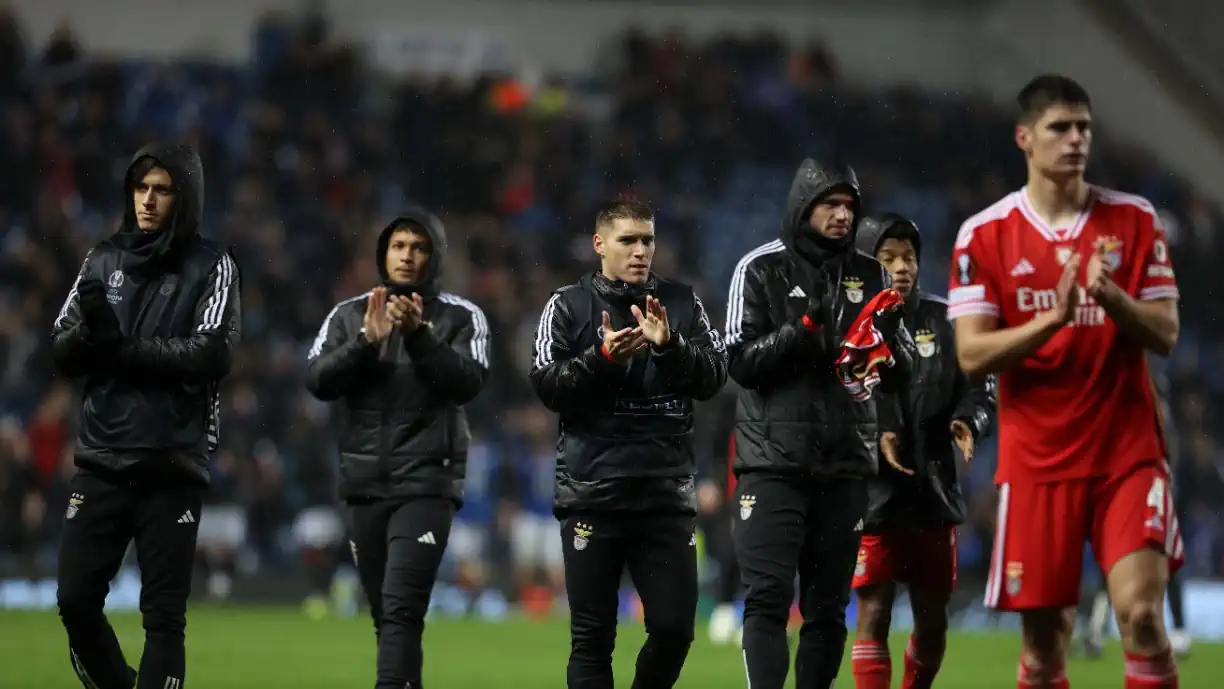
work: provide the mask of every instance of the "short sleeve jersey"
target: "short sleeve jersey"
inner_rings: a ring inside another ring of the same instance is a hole
[[[1157,413],[1157,403],[1143,347],[1121,333],[1102,307],[1081,291],[1081,300],[1073,321],[1048,340],[1038,351],[998,376],[1000,453],[996,480],[1000,483],[1061,481],[1120,474],[1139,464],[1166,459]],[[1088,204],[1072,226],[1051,228],[1033,209],[1023,188],[968,219],[959,230],[952,258],[949,293],[949,319],[984,314],[998,319],[998,328],[1016,327],[1057,306],[1056,288],[1066,261],[1077,251],[1083,258],[1078,283],[1085,284],[1088,259],[1100,242],[1116,285],[1138,300],[1178,299],[1178,290],[1164,232],[1153,206],[1141,197],[1092,186]]]

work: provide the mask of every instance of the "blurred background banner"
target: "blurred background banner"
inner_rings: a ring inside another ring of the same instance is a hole
[[[550,514],[556,419],[536,402],[526,376],[533,331],[550,290],[595,267],[590,242],[595,205],[615,193],[636,193],[659,212],[658,271],[693,283],[720,325],[731,271],[743,252],[777,236],[781,209],[795,167],[803,157],[841,155],[861,173],[867,210],[907,213],[924,229],[921,285],[942,295],[953,237],[961,221],[1023,184],[1023,162],[1012,141],[1011,98],[1038,71],[1064,71],[1092,93],[1099,127],[1089,179],[1152,200],[1166,223],[1182,289],[1183,338],[1173,357],[1157,364],[1170,378],[1177,447],[1173,461],[1187,547],[1191,631],[1224,637],[1224,455],[1220,443],[1224,363],[1218,267],[1224,264],[1224,83],[1224,53],[1205,19],[1222,11],[1206,0],[1170,0],[1162,3],[1048,0],[699,1],[646,3],[609,0],[357,0],[305,3],[289,0],[214,0],[176,5],[159,0],[16,0],[0,15],[0,607],[53,607],[56,545],[67,498],[78,402],[74,388],[53,373],[47,348],[49,328],[86,250],[112,229],[122,206],[119,177],[132,151],[153,138],[183,139],[200,150],[206,169],[206,233],[234,245],[244,276],[245,340],[224,390],[222,444],[201,525],[199,597],[301,604],[318,613],[355,613],[355,586],[335,497],[336,450],[329,410],[303,389],[305,352],[331,306],[374,285],[373,241],[388,217],[410,200],[439,210],[452,241],[446,288],[480,304],[493,329],[493,379],[469,409],[474,429],[466,502],[452,535],[438,611],[500,616],[513,604],[542,614],[558,610],[560,533]],[[966,627],[1005,624],[979,607],[995,514],[994,445],[988,444],[963,474],[972,516],[961,532],[962,581],[956,619]],[[734,387],[699,410],[697,435],[701,462],[725,463]],[[133,561],[111,590],[113,607],[135,606],[139,588]],[[627,593],[624,614],[638,610]]]

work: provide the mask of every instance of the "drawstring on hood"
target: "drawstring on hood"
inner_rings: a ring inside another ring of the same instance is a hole
[[[440,219],[425,209],[413,206],[394,218],[383,230],[379,237],[376,252],[377,267],[384,284],[391,294],[406,296],[413,293],[426,297],[435,297],[439,292],[447,250],[447,240],[444,226]],[[423,229],[431,244],[431,254],[425,265],[420,267],[416,283],[406,284],[391,280],[386,265],[386,257],[392,235],[399,230],[421,231]]]
[[[853,168],[843,165],[825,166],[809,157],[802,162],[795,175],[788,197],[779,238],[788,249],[803,259],[811,268],[818,269],[829,260],[853,250],[861,198],[859,182]],[[853,209],[855,216],[850,232],[846,237],[834,240],[825,237],[809,225],[810,214],[815,204],[824,197],[838,191],[848,193],[853,199]]]
[[[127,274],[146,277],[174,269],[185,246],[198,235],[203,215],[204,184],[202,163],[197,153],[190,146],[153,144],[140,149],[133,157],[125,173],[124,186],[124,215],[119,229],[109,240],[122,251],[121,268]],[[144,159],[149,159],[169,173],[175,192],[174,204],[170,218],[164,226],[154,231],[142,231],[137,224],[134,203],[134,187],[141,181],[134,178],[138,166]]]

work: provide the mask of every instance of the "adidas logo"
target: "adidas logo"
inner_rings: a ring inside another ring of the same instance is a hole
[[[800,298],[804,298],[807,296],[800,286],[796,285],[787,296],[791,297]]]
[[[184,524],[196,523],[196,519],[191,510],[187,510],[177,521],[177,523]]]
[[[861,518],[854,528],[854,532],[862,532],[864,529],[864,522]]]
[[[417,539],[417,542],[425,544],[436,545],[437,542],[431,530]]]
[[[1012,277],[1016,277],[1033,274],[1036,270],[1029,260],[1025,258],[1021,258],[1019,262],[1014,266],[1010,274]]]

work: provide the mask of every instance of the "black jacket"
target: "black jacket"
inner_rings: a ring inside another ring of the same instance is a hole
[[[911,365],[911,377],[907,387],[881,402],[884,429],[896,431],[901,439],[900,458],[901,464],[916,471],[913,476],[903,475],[882,462],[879,475],[871,480],[869,508],[864,524],[868,531],[897,526],[959,524],[965,521],[966,506],[959,482],[957,464],[959,454],[954,448],[950,426],[953,420],[963,420],[973,432],[976,445],[986,438],[993,428],[997,406],[993,377],[988,377],[980,384],[972,385],[959,367],[955,352],[954,328],[947,318],[947,304],[942,298],[919,293],[918,298],[905,305],[905,322],[916,343],[917,355]]]
[[[826,169],[811,160],[805,160],[794,179],[782,224],[781,238],[750,251],[737,263],[728,298],[726,339],[731,377],[742,386],[736,413],[736,473],[764,471],[803,475],[864,477],[876,474],[878,446],[877,395],[865,402],[854,401],[837,376],[834,365],[842,339],[864,305],[891,283],[885,269],[873,258],[853,248],[853,232],[846,244],[817,265],[799,252],[799,244],[808,240],[808,219],[814,203],[834,190],[847,190],[858,196],[857,182],[851,170]],[[898,329],[890,342],[897,365],[882,371],[881,390],[895,390],[904,383],[913,346],[903,328]],[[817,332],[804,325],[803,318],[812,308],[817,310],[812,319],[821,329]],[[813,305],[816,293],[827,297]]]
[[[423,325],[405,338],[398,329],[378,347],[367,341],[362,333],[369,292],[339,303],[327,316],[308,354],[308,389],[322,401],[342,401],[343,418],[339,432],[341,496],[348,501],[423,496],[447,497],[462,505],[470,433],[463,406],[477,396],[489,375],[490,328],[482,310],[470,301],[435,289],[445,263],[446,245],[445,228],[436,217],[422,210],[413,210],[393,220],[382,232],[375,257],[385,278],[385,255],[390,235],[405,221],[425,228],[432,242],[432,255],[418,287],[424,301]]]
[[[208,455],[217,448],[220,430],[219,383],[230,369],[233,352],[240,339],[241,317],[239,270],[229,250],[199,236],[203,207],[203,182],[201,161],[191,148],[150,146],[136,153],[125,177],[124,202],[127,209],[119,232],[99,243],[86,258],[53,327],[53,357],[60,371],[71,378],[84,377],[83,400],[75,459],[78,465],[120,472],[162,473],[208,483]],[[149,157],[170,173],[176,194],[172,218],[157,234],[141,233],[136,224],[133,193],[135,167]],[[106,285],[106,299],[116,317],[122,338],[116,348],[106,351],[94,339],[84,319],[78,287],[93,279]]]
[[[670,511],[695,513],[693,426],[693,402],[714,396],[726,380],[726,357],[723,343],[691,286],[652,277],[645,287],[634,287],[593,273],[553,293],[543,312],[537,330],[530,376],[539,397],[548,408],[560,414],[554,512],[561,517],[578,511]],[[635,304],[644,309],[647,294],[657,297],[667,310],[672,336],[668,345],[633,358],[626,365],[616,364],[603,355],[602,311],[608,311],[615,329],[637,324],[629,309]]]

